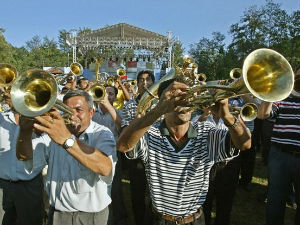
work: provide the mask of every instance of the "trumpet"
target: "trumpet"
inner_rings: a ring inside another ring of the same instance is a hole
[[[16,78],[18,74],[18,73],[15,67],[9,64],[0,63],[0,87],[1,87],[5,88],[10,86],[14,81]]]
[[[65,77],[62,77],[59,75],[60,76],[55,76],[56,79],[58,84],[62,84],[66,82],[69,78],[72,78],[72,76],[78,77],[82,75],[83,73],[83,69],[82,65],[77,62],[75,62],[70,64],[70,72],[69,74],[65,74],[61,75]]]
[[[44,114],[54,107],[63,112],[66,119],[71,117],[73,114],[73,110],[57,99],[58,93],[58,87],[57,82],[53,75],[46,71],[39,69],[34,69],[23,72],[24,73],[17,77],[12,85],[11,92],[11,99],[14,109],[20,114],[27,117],[35,117]]]
[[[0,63],[0,87],[2,88],[2,92],[0,95],[0,103],[1,105],[5,103],[5,94],[9,92],[10,91],[10,87],[18,75],[18,73],[15,67],[9,64]]]
[[[189,99],[187,107],[207,107],[213,105],[218,101],[226,98],[230,98],[250,93],[254,96],[264,101],[273,102],[282,100],[289,96],[293,89],[294,83],[294,74],[291,66],[287,60],[280,54],[274,50],[262,48],[254,51],[249,54],[244,61],[240,78],[236,79],[231,83],[227,85],[222,85],[217,82],[209,82],[205,85],[189,85],[193,82],[188,82],[189,88],[185,97]],[[153,100],[157,92],[159,86],[164,80],[174,79],[186,81],[183,71],[183,69],[177,68],[170,70],[166,76],[158,82],[153,85],[149,90],[150,94],[146,92],[141,98],[137,109],[139,114],[144,114],[146,111],[149,104],[148,102]],[[188,59],[188,62],[184,64],[185,66],[192,61]]]
[[[100,59],[96,59],[96,67],[95,69],[96,83],[91,86],[88,92],[93,98],[94,101],[99,101],[103,99],[104,99],[106,91],[105,90],[104,83],[106,82],[103,80],[107,80],[107,77],[110,76],[106,73],[105,72],[99,73],[101,65],[104,59],[102,58],[98,58]],[[104,74],[103,78],[102,76],[101,78],[101,74]]]
[[[240,115],[244,122],[245,121],[250,121],[254,120],[257,116],[258,112],[258,108],[256,104],[252,103],[246,103],[241,107],[233,106],[229,106],[230,110],[232,114],[240,114]]]

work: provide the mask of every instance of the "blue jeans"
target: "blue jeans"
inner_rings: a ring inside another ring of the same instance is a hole
[[[268,187],[267,204],[266,217],[267,225],[284,225],[284,216],[286,205],[286,201],[289,193],[289,189],[292,182],[294,183],[295,187],[295,200],[297,204],[297,209],[295,221],[295,225],[300,223],[299,217],[300,213],[299,202],[299,194],[300,172],[300,158],[293,155],[289,153],[281,151],[279,147],[273,144],[272,145],[269,153],[268,166],[269,180]]]

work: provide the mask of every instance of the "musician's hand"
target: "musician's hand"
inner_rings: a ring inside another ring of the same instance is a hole
[[[186,104],[187,100],[187,99],[184,98],[186,94],[185,90],[189,87],[186,84],[174,81],[174,82],[167,87],[163,92],[157,105],[163,114],[174,111],[177,106],[183,106]]]
[[[99,104],[105,107],[107,109],[110,105],[111,107],[111,105],[108,99],[108,95],[106,92],[105,95],[103,99],[99,101]]]
[[[219,117],[223,119],[227,117],[231,117],[232,115],[229,110],[228,99],[225,99],[221,100],[215,103],[215,105],[211,107],[212,112],[219,116]]]
[[[65,140],[71,136],[71,132],[68,129],[63,118],[57,110],[52,110],[54,111],[51,111],[45,115],[35,117],[35,119],[40,123],[35,123],[33,127],[40,131],[47,133],[51,139],[55,142],[60,145],[64,145]]]

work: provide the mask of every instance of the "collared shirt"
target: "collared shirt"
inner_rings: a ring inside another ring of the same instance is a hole
[[[126,102],[122,111],[122,119],[121,126],[122,128],[129,125],[129,122],[136,118],[137,106],[138,108],[139,95],[137,98],[131,99],[127,102]]]
[[[79,137],[79,141],[96,148],[109,157],[112,162],[113,168],[111,174],[107,177],[102,176],[93,172],[85,167],[64,149],[59,145],[52,141],[48,135],[45,135],[32,141],[34,151],[39,152],[33,160],[33,170],[41,164],[45,164],[48,163],[48,171],[46,179],[45,188],[49,196],[50,205],[61,211],[74,212],[74,211],[93,212],[99,212],[108,206],[111,202],[108,186],[112,181],[116,162],[116,144],[112,132],[107,128],[92,121],[89,126]]]
[[[281,101],[273,103],[273,109],[271,112],[270,119],[276,120],[274,124],[271,138],[271,142],[275,144],[280,146],[282,149],[291,150],[295,151],[300,152],[300,97],[297,97],[291,94],[289,97]]]
[[[110,129],[114,136],[116,141],[118,137],[120,132],[119,131],[116,126],[115,123],[112,118],[110,113],[109,112],[103,113],[101,109],[101,107],[97,107],[93,116],[92,120],[97,123],[106,127]],[[115,109],[117,114],[122,118],[122,111],[120,110]]]
[[[210,169],[215,162],[224,161],[234,155],[234,149],[230,147],[230,140],[228,130],[218,129],[211,123],[207,122],[191,122],[187,135],[188,141],[180,148],[176,147],[170,140],[169,133],[164,122],[152,125],[139,142],[136,147],[138,153],[138,157],[144,161],[146,176],[148,181],[153,207],[160,213],[173,216],[188,216],[195,212],[201,207],[205,200],[208,189],[209,181],[209,175]]]
[[[16,156],[16,145],[19,132],[19,127],[16,123],[14,113],[9,110],[0,113],[0,178],[8,180],[14,180],[12,181],[23,180],[31,180],[40,173],[44,166],[37,167],[35,171],[31,174],[27,174],[25,168],[26,166],[23,161],[19,161]]]

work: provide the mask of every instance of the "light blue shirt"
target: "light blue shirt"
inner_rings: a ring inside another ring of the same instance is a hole
[[[19,132],[19,127],[16,123],[13,111],[0,112],[0,178],[8,180],[14,180],[12,181],[23,180],[31,180],[40,173],[44,166],[36,167],[36,170],[30,174],[26,173],[25,166],[24,162],[18,160],[16,156],[16,145]]]
[[[110,129],[114,135],[115,139],[116,140],[117,140],[119,135],[119,131],[116,126],[115,123],[112,118],[110,113],[109,112],[103,113],[100,107],[97,107],[93,116],[92,120],[99,124],[104,126]],[[120,110],[115,109],[117,114],[121,117],[122,115],[122,111]]]
[[[112,132],[107,128],[92,121],[89,126],[79,137],[79,140],[89,146],[95,147],[109,157],[113,165],[113,169],[110,175],[105,177],[95,173],[85,167],[64,149],[59,145],[52,141],[48,135],[37,138],[32,141],[34,152],[38,153],[34,155],[33,162],[33,171],[37,168],[48,163],[48,170],[45,185],[46,192],[48,193],[50,205],[61,211],[74,212],[74,211],[93,212],[98,212],[106,208],[111,202],[110,191],[109,193],[108,185],[112,182],[113,178],[116,161],[116,144]]]

